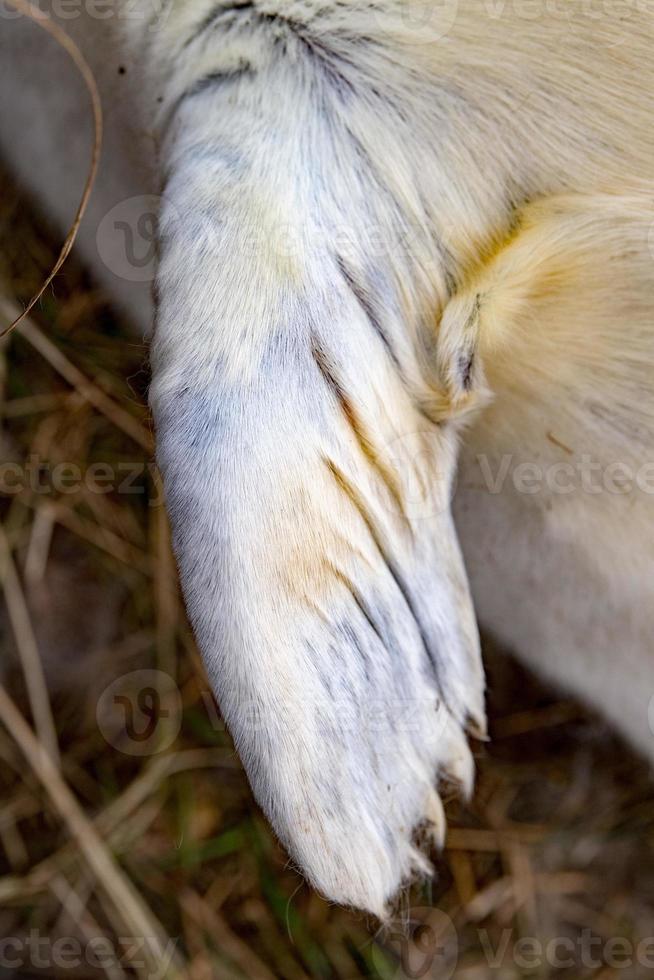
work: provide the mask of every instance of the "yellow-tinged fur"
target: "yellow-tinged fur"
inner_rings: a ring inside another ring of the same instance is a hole
[[[588,454],[603,467],[618,461],[635,472],[654,459],[654,254],[652,250],[654,199],[649,188],[638,187],[629,193],[561,195],[545,198],[525,207],[518,215],[510,239],[471,276],[446,309],[440,329],[441,358],[473,338],[493,399],[468,442],[479,451],[513,453],[522,459],[553,463],[568,455],[567,463]],[[638,543],[639,536],[651,534],[652,501],[647,494],[571,494],[557,504],[578,547],[586,549],[594,561],[616,566],[616,547],[621,554],[626,536],[634,535],[629,558],[631,571],[652,569],[652,550]],[[540,506],[551,505],[551,493],[539,496]]]

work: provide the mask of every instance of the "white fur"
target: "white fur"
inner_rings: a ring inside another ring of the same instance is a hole
[[[162,191],[151,399],[185,597],[205,661],[258,799],[308,878],[328,897],[382,914],[400,885],[426,864],[411,839],[423,821],[444,832],[436,780],[449,776],[469,791],[473,772],[465,731],[484,735],[483,680],[472,605],[449,505],[458,446],[464,450],[454,511],[480,619],[536,668],[600,706],[640,748],[654,756],[647,709],[654,686],[651,646],[652,502],[649,493],[519,492],[511,481],[489,493],[488,473],[534,461],[544,469],[590,456],[604,468],[619,460],[636,469],[651,459],[654,418],[652,367],[654,359],[653,12],[644,0],[618,18],[613,5],[457,2],[430,5],[256,1],[249,8],[198,0],[155,8],[140,0],[137,19],[119,18],[98,23],[71,22],[100,79],[109,119],[109,150],[82,246],[104,280],[143,323],[144,288],[123,289],[98,262],[93,232],[118,195]],[[34,113],[18,144],[12,119],[0,115],[0,146],[60,221],[81,179],[56,128],[42,126],[43,105],[52,117],[59,91],[46,102],[39,76],[15,101]],[[52,154],[52,169],[25,166],[29,147]],[[19,50],[24,73],[28,29],[23,44],[1,54],[11,73]],[[78,123],[82,104],[69,84],[65,96]],[[62,71],[55,54],[44,70]]]

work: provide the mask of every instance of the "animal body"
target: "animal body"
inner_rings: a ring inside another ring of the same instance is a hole
[[[485,737],[484,684],[476,618],[535,669],[600,708],[641,751],[654,757],[650,699],[654,693],[653,625],[654,361],[654,7],[650,0],[622,4],[447,0],[439,3],[283,0],[121,0],[102,9],[85,5],[64,23],[92,64],[103,95],[107,133],[101,172],[79,242],[85,259],[142,331],[151,313],[148,275],[127,274],[103,237],[107,215],[118,213],[133,232],[151,195],[156,195],[158,217],[151,402],[183,590],[205,663],[257,797],[283,842],[314,886],[331,899],[383,915],[401,885],[428,865],[412,839],[423,824],[441,841],[444,828],[439,779],[472,789],[474,765],[466,736]],[[2,28],[1,152],[54,217],[65,226],[83,182],[90,133],[85,93],[61,54],[28,24],[9,18]]]

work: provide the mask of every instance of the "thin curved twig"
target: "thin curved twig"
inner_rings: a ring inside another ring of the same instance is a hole
[[[27,0],[9,0],[10,5],[44,30],[65,50],[82,76],[89,94],[93,113],[94,133],[90,165],[87,178],[78,208],[55,264],[38,292],[32,297],[24,311],[0,332],[0,339],[10,333],[33,308],[40,299],[64,263],[70,252],[74,242],[91,194],[97,173],[102,141],[102,110],[99,92],[93,73],[81,50],[68,34],[46,13]]]

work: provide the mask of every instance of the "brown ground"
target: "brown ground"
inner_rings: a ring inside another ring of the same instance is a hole
[[[589,712],[540,685],[486,642],[492,742],[479,750],[477,794],[469,808],[450,801],[448,841],[433,881],[410,894],[395,924],[382,935],[366,917],[329,906],[309,889],[288,863],[256,805],[216,710],[178,598],[163,511],[148,467],[151,435],[143,397],[147,386],[146,352],[125,329],[75,262],[68,262],[30,321],[0,352],[0,459],[41,462],[40,483],[33,474],[20,492],[0,494],[0,544],[6,600],[0,612],[0,933],[0,977],[154,977],[153,966],[126,938],[147,934],[149,950],[174,936],[178,974],[190,978],[442,978],[636,978],[654,976],[654,812],[647,768]],[[5,178],[0,203],[0,282],[11,303],[25,302],[53,261],[56,239]],[[136,492],[99,494],[86,484],[70,494],[52,489],[54,466],[74,462],[84,474],[93,463],[134,464]],[[142,731],[157,704],[169,712],[148,740],[129,741],[120,730],[128,698],[138,709],[135,727]],[[62,763],[47,761],[32,732],[51,745],[50,700]],[[180,694],[161,686],[161,674],[129,676],[101,698],[110,682],[141,669],[172,674]],[[43,664],[50,695],[38,684],[37,653]],[[31,726],[26,729],[3,690],[9,694]],[[33,686],[29,697],[23,677],[25,663]]]

